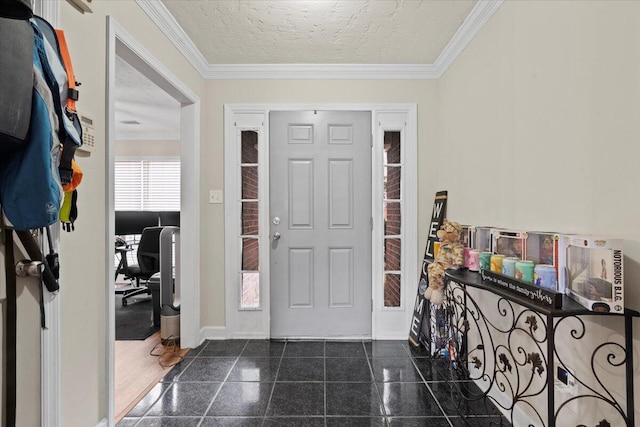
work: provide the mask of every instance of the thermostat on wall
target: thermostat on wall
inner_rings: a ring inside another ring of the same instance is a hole
[[[95,145],[95,136],[94,123],[92,119],[83,115],[79,115],[80,122],[82,127],[82,135],[83,145],[77,148],[79,150],[91,153],[94,151]]]

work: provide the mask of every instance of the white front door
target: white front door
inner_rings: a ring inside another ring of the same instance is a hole
[[[325,111],[270,112],[270,230],[271,336],[275,338],[313,337],[318,338],[371,336],[371,112]]]

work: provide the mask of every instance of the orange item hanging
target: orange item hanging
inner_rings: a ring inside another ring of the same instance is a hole
[[[78,187],[82,180],[83,176],[83,172],[78,165],[75,160],[72,160],[71,166],[72,164],[73,173],[71,181],[69,184],[63,185],[63,192],[69,192],[74,190]]]
[[[55,30],[58,40],[60,53],[67,73],[68,87],[69,90],[68,95],[66,108],[75,113],[76,111],[76,102],[78,98],[78,92],[76,89],[76,81],[71,59],[63,30],[57,29]]]

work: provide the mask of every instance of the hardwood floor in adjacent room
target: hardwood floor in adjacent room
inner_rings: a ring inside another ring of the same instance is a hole
[[[115,341],[115,405],[116,423],[122,419],[171,369],[171,367],[162,368],[160,361],[165,365],[173,365],[190,350],[178,348],[175,353],[168,347],[161,344],[160,332],[158,331],[143,341],[137,340]],[[149,354],[153,351],[156,356]]]

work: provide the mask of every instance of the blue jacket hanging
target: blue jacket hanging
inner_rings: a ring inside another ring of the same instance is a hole
[[[35,45],[33,55],[34,81],[31,114],[28,136],[24,148],[3,159],[0,164],[0,201],[5,215],[16,230],[22,230],[42,228],[57,221],[63,195],[58,168],[61,146],[58,136],[58,118],[55,112],[54,100],[44,76],[52,74],[45,53],[45,41],[40,31],[34,27],[34,41]]]

